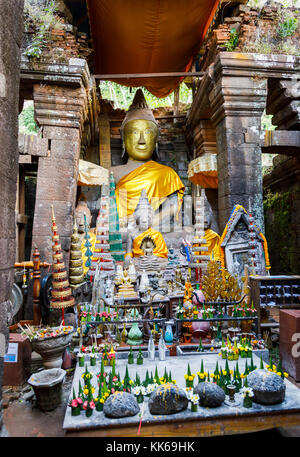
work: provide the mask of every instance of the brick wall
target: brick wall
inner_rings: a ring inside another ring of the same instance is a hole
[[[237,45],[234,49],[234,52],[253,52],[265,54],[293,54],[298,52],[300,36],[300,12],[299,8],[286,8],[282,9],[278,3],[269,3],[261,9],[257,8],[251,8],[246,5],[239,5],[233,13],[233,16],[224,19],[223,23],[214,29],[203,44],[200,53],[202,56],[200,61],[201,69],[205,69],[214,61],[215,57],[218,52],[227,50],[226,43],[230,38],[230,30],[235,29],[238,34],[238,40]],[[278,30],[285,20],[290,17],[298,18],[298,25],[297,29],[293,35],[282,39],[278,34]]]

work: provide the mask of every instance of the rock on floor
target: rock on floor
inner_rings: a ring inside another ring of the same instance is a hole
[[[114,418],[118,418],[134,416],[138,413],[140,409],[134,395],[127,392],[117,392],[108,397],[105,403],[103,408],[104,414],[108,417]]]
[[[184,390],[176,385],[171,383],[165,383],[167,384],[160,385],[151,395],[149,399],[149,410],[151,414],[165,415],[166,414],[173,414],[181,411],[187,408],[188,404],[188,399]]]
[[[253,401],[260,404],[270,405],[280,403],[284,400],[286,387],[283,379],[277,374],[264,369],[258,369],[253,371],[247,376],[248,386],[253,389],[254,394]]]
[[[199,405],[207,407],[218,407],[224,402],[225,398],[225,394],[222,388],[217,385],[213,383],[207,382],[200,382],[195,388],[195,393],[199,395]]]

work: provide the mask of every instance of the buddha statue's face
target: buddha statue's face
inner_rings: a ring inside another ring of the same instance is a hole
[[[152,156],[154,151],[158,136],[158,129],[154,122],[147,120],[131,120],[125,124],[123,131],[123,135],[125,146],[127,152],[129,157],[133,160],[141,161],[145,161],[149,160]]]
[[[151,212],[146,209],[142,211],[142,210],[139,211],[136,217],[136,223],[139,228],[139,230],[143,232],[147,230],[152,224],[152,216]]]

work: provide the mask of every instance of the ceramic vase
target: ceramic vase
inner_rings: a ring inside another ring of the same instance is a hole
[[[166,325],[165,338],[164,338],[166,343],[171,344],[173,343],[173,334],[172,327],[171,323],[166,323]]]

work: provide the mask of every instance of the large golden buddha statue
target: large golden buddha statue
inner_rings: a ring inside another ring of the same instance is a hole
[[[126,151],[128,155],[128,161],[126,165],[117,166],[112,168],[116,183],[116,197],[121,226],[124,226],[124,219],[127,224],[127,218],[133,214],[139,201],[142,189],[145,189],[151,206],[156,213],[156,220],[158,220],[158,213],[161,206],[168,199],[170,203],[161,216],[161,221],[165,215],[171,216],[176,215],[180,208],[182,201],[184,190],[184,185],[175,171],[168,166],[162,165],[151,159],[156,146],[159,133],[157,123],[152,112],[148,107],[145,99],[142,90],[138,88],[133,101],[123,121],[121,128],[121,134],[123,142],[123,147]]]

